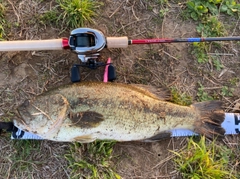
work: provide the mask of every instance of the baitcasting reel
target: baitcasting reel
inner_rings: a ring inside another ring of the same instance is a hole
[[[81,78],[80,75],[80,71],[79,67],[86,67],[91,69],[95,69],[99,67],[108,65],[108,81],[112,81],[116,79],[116,76],[114,67],[110,64],[95,61],[97,60],[99,56],[99,52],[106,46],[106,39],[102,32],[99,31],[94,29],[86,28],[79,28],[74,30],[71,33],[68,41],[70,49],[76,53],[77,53],[78,57],[81,62],[81,64],[74,64],[71,69],[71,81],[74,82],[79,82]]]

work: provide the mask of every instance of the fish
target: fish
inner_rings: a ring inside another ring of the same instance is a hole
[[[135,84],[112,83],[94,82],[80,82],[59,87],[46,92],[29,100],[27,100],[17,107],[16,113],[16,117],[13,121],[15,126],[22,130],[36,134],[44,139],[63,142],[75,142],[88,143],[97,140],[112,140],[121,142],[128,141],[136,141],[151,142],[158,141],[171,136],[172,129],[187,129],[211,139],[223,136],[225,131],[221,126],[225,115],[223,110],[221,101],[210,101],[195,103],[189,106],[178,105],[171,102],[171,94],[169,90],[165,88],[159,88],[147,85]]]

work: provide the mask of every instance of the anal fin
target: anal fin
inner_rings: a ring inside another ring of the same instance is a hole
[[[149,138],[143,140],[143,142],[152,142],[159,141],[170,138],[171,136],[171,132],[163,132],[159,133]]]
[[[84,136],[79,136],[74,138],[72,141],[74,141],[82,143],[88,143],[92,142],[96,140],[96,138],[95,138],[90,135],[82,135]]]

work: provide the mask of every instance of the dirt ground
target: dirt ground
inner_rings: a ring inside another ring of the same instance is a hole
[[[180,93],[184,93],[192,97],[194,103],[196,100],[200,82],[209,94],[216,94],[220,100],[224,101],[226,112],[239,112],[240,108],[238,106],[240,98],[239,79],[240,60],[238,56],[240,48],[239,44],[234,42],[221,42],[224,48],[213,49],[212,54],[222,54],[217,56],[224,67],[219,71],[214,68],[212,63],[199,64],[191,53],[192,45],[188,43],[184,43],[145,45],[132,45],[125,49],[104,49],[101,54],[100,61],[106,61],[110,56],[117,72],[117,82],[126,83],[139,83],[161,87],[176,88]],[[70,83],[70,69],[73,64],[78,62],[77,54],[67,51],[60,51],[0,52],[0,117],[4,120],[11,120],[15,108],[25,100],[49,90],[54,87]],[[100,30],[107,36],[128,36],[130,39],[160,37],[178,38],[197,37],[196,22],[189,20],[183,20],[181,14],[183,10],[184,4],[172,2],[163,7],[155,1],[139,0],[113,0],[115,1],[105,0],[103,5],[99,11],[99,16],[94,19],[94,23],[90,23],[87,27]],[[113,165],[122,178],[180,178],[176,170],[172,161],[173,155],[169,150],[179,150],[186,144],[186,138],[173,138],[154,143],[117,143],[112,154],[118,158],[113,160]],[[30,155],[30,159],[23,162],[32,162],[32,171],[14,172],[14,161],[10,161],[10,156],[17,152],[14,147],[19,142],[22,146],[23,141],[11,141],[7,136],[0,138],[1,157],[0,178],[69,178],[70,171],[64,158],[65,151],[69,149],[69,143],[59,143],[48,141],[34,142],[30,145],[37,145],[41,149]],[[33,0],[4,0],[7,5],[7,17],[9,25],[7,36],[7,40],[53,39],[68,36],[71,28],[63,31],[49,24],[42,24],[36,20],[37,16],[52,8],[56,3],[52,0],[46,0],[41,2]],[[103,81],[103,67],[93,70],[81,68],[82,81]],[[222,18],[229,35],[239,35],[239,21],[231,17],[223,17]],[[222,86],[232,87],[233,96],[221,95]],[[164,16],[160,18],[159,11],[164,8],[168,9]],[[235,79],[236,83],[232,85],[230,81]]]

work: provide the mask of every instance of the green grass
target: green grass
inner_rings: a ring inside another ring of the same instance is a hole
[[[5,7],[1,0],[0,1],[0,40],[4,40],[3,39],[6,34],[5,33],[5,27],[6,23],[5,16]]]
[[[233,91],[234,89],[225,85],[223,85],[220,89],[219,93],[218,94],[215,89],[215,92],[213,94],[209,94],[204,88],[204,87],[201,83],[197,83],[199,84],[199,87],[197,93],[197,99],[199,102],[203,101],[207,101],[216,100],[220,98],[221,97],[232,97],[233,95]]]
[[[209,44],[204,42],[194,42],[193,45],[193,49],[192,53],[195,57],[197,59],[198,63],[204,63],[208,62],[208,57],[207,53],[209,46]]]
[[[69,167],[71,170],[71,178],[89,178],[96,179],[100,178],[115,179],[120,179],[121,177],[112,169],[111,162],[113,147],[116,143],[112,141],[95,141],[95,142],[87,144],[83,144],[77,143],[71,144],[70,152],[65,155],[65,157],[69,163]]]
[[[197,22],[198,22],[198,24],[196,28],[197,31],[201,37],[216,37],[223,36],[227,35],[226,30],[222,22],[220,21],[219,20],[220,14],[226,14],[232,16],[234,15],[239,16],[240,9],[240,5],[237,1],[233,0],[188,0],[186,4],[186,9],[183,16],[186,18],[187,17],[192,19]],[[207,54],[209,51],[209,43],[201,44],[199,44],[199,46],[197,43],[193,44],[193,53],[195,57],[198,61],[200,63],[204,63],[209,62],[209,57]],[[217,62],[219,61],[214,61],[215,63],[215,67],[219,68],[221,65]],[[212,46],[216,45],[213,43],[211,43],[211,47]]]
[[[204,86],[200,83],[199,84],[200,88],[199,86],[197,93],[197,98],[199,102],[206,101],[214,100],[214,97],[210,95],[204,90]]]
[[[224,13],[230,15],[238,15],[238,14],[240,10],[240,4],[236,2],[238,1],[232,0],[191,0],[187,1],[187,12],[189,13],[189,17],[190,17],[196,21],[205,19],[211,16],[215,16],[220,14],[218,13]]]
[[[191,54],[196,58],[198,63],[200,64],[204,64],[209,62],[211,60],[213,64],[213,67],[218,71],[222,70],[224,67],[218,57],[209,55],[207,53],[211,51],[211,47],[217,48],[219,46],[213,42],[214,43],[200,42],[194,42],[192,46],[192,50]]]
[[[93,18],[97,15],[97,11],[100,5],[103,5],[99,2],[94,0],[57,0],[57,2],[60,6],[62,12],[59,17],[58,19],[59,23],[60,21],[64,24],[69,28],[76,28],[85,26],[87,22],[93,22]]]
[[[192,97],[184,93],[180,93],[176,88],[172,88],[171,90],[172,98],[171,102],[175,103],[176,104],[187,106],[191,104],[192,104]]]
[[[217,37],[226,35],[226,31],[222,22],[218,20],[218,17],[214,16],[210,16],[209,18],[202,20],[202,21],[196,28],[197,32],[203,37]]]
[[[72,29],[82,27],[87,25],[87,23],[94,23],[93,18],[97,16],[99,8],[102,4],[102,3],[95,0],[56,0],[57,4],[57,5],[53,7],[49,10],[39,16],[39,19],[40,23],[45,25],[47,24],[51,24],[61,29],[61,31],[69,28]]]
[[[218,71],[222,70],[224,67],[221,63],[219,59],[216,57],[212,57],[213,65],[216,69]]]
[[[217,145],[215,141],[208,143],[203,135],[197,143],[193,138],[190,138],[188,142],[187,148],[179,152],[172,151],[178,157],[174,160],[177,165],[177,170],[180,172],[184,179],[220,179],[225,178],[225,179],[229,178],[234,179],[235,177],[230,173],[231,169],[228,168],[228,164],[230,160],[232,153],[230,152],[232,151],[221,145]]]
[[[39,164],[39,161],[34,158],[34,153],[37,154],[40,150],[40,141],[30,140],[15,140],[17,141],[13,141],[14,154],[13,152],[9,157],[13,163],[12,167],[11,165],[11,171],[9,172],[14,172],[16,171],[17,173],[26,172],[31,173],[32,169],[33,171],[34,164]]]
[[[40,23],[45,24],[50,24],[48,23],[56,25],[58,24],[58,21],[57,21],[59,17],[60,12],[58,10],[56,6],[55,8],[54,8],[51,10],[47,11],[43,14],[40,15]]]
[[[239,78],[235,77],[234,77],[230,79],[229,78],[229,83],[234,86],[235,86],[240,82]]]
[[[233,90],[233,89],[227,86],[223,86],[221,89],[221,94],[222,96],[231,97],[233,96],[233,92],[232,94]]]

